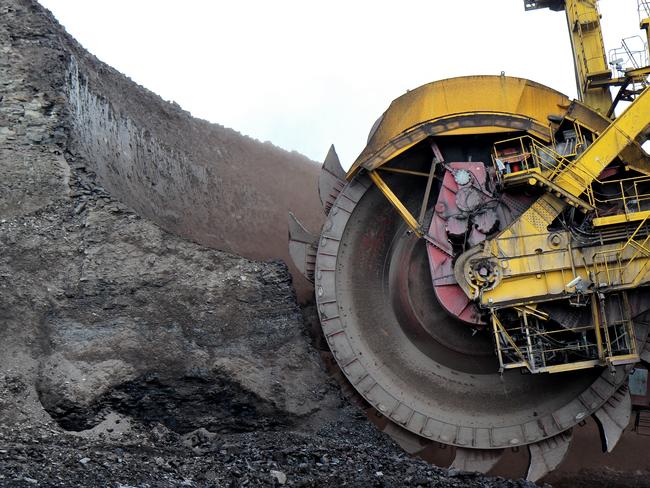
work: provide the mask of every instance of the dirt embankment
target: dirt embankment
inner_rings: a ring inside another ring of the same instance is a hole
[[[32,75],[47,85],[56,87],[56,95],[65,107],[70,150],[84,158],[102,185],[115,197],[166,230],[206,246],[230,252],[252,259],[283,259],[290,267],[301,300],[311,298],[311,286],[293,267],[288,255],[287,236],[287,219],[290,209],[313,231],[319,230],[323,217],[317,192],[319,165],[296,152],[288,152],[242,135],[231,129],[194,118],[175,104],[167,102],[97,59],[86,51],[44,12],[38,12],[44,32],[34,23],[24,26],[26,35],[37,41],[47,32],[51,42],[31,49],[29,62],[33,70]]]
[[[161,170],[184,161],[190,174],[194,160],[173,159],[151,135],[131,124],[129,117],[104,99],[102,115],[114,125],[89,131],[93,121],[79,115],[86,105],[72,96],[74,83],[91,86],[81,74],[82,63],[99,63],[79,50],[48,13],[33,1],[2,1],[0,32],[0,169],[0,275],[2,334],[0,345],[0,384],[7,384],[0,421],[13,422],[54,419],[62,427],[75,432],[94,428],[110,414],[129,416],[137,420],[159,422],[181,434],[202,427],[217,431],[244,431],[277,426],[301,426],[332,417],[337,398],[331,392],[316,353],[311,350],[288,270],[281,261],[256,262],[191,242],[181,228],[176,236],[165,218],[150,218],[157,207],[133,186],[137,165],[150,164],[149,171],[171,192],[194,182],[199,190],[209,186],[204,179],[193,180],[174,173],[163,178]],[[269,152],[271,161],[286,153],[197,120],[123,79],[123,94],[150,100],[164,124],[193,124],[215,134],[223,133],[251,153]],[[106,140],[121,127],[132,127],[132,150],[150,154],[141,144],[159,145],[155,156],[132,157],[134,168],[127,168],[127,155],[114,148],[114,159],[109,159],[109,145],[89,150],[89,138]],[[218,173],[221,164],[204,160],[195,171],[208,165]],[[136,193],[152,206],[137,209]],[[217,230],[232,224],[216,220],[210,224]],[[171,194],[166,209],[181,204]],[[119,75],[107,67],[106,81]],[[179,216],[177,224],[191,226]]]

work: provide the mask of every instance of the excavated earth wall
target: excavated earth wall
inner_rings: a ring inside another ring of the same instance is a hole
[[[85,157],[101,183],[112,195],[166,230],[201,244],[253,259],[281,258],[290,265],[300,298],[307,299],[312,295],[311,286],[293,267],[288,255],[287,236],[287,217],[290,209],[311,229],[319,230],[323,217],[317,192],[318,165],[300,154],[282,150],[269,143],[261,143],[227,128],[194,118],[175,104],[166,102],[156,95],[132,82],[88,53],[71,38],[60,31],[57,37],[64,54],[48,60],[51,66],[43,76],[57,85],[58,93],[65,98],[70,144],[74,153]]]
[[[0,260],[2,335],[0,361],[6,385],[21,385],[18,405],[1,410],[0,418],[9,421],[50,415],[68,430],[83,430],[97,426],[108,411],[156,419],[182,433],[204,426],[220,430],[249,430],[257,425],[293,424],[331,410],[334,401],[315,353],[309,347],[287,267],[280,261],[257,262],[196,244],[204,229],[213,229],[207,239],[219,247],[239,246],[239,240],[222,241],[239,223],[224,218],[223,200],[230,200],[253,183],[245,178],[241,191],[223,168],[271,164],[311,168],[309,161],[193,118],[126,79],[82,51],[38,4],[28,1],[5,1],[1,3],[0,114],[1,221]],[[202,153],[189,154],[185,149],[209,136]],[[237,196],[249,210],[265,197]],[[177,148],[183,130],[197,138]],[[118,99],[122,106],[106,101],[109,90]],[[275,218],[263,204],[264,218]],[[208,216],[210,204],[221,213]],[[221,151],[228,161],[213,160]],[[169,132],[164,144],[155,138]]]
[[[342,402],[312,347],[294,289],[305,299],[310,291],[278,258],[287,258],[286,215],[290,207],[315,230],[323,219],[316,191],[317,167],[304,157],[243,136],[231,130],[199,120],[139,86],[85,52],[35,0],[0,0],[0,387],[0,486],[9,486],[363,486],[533,486],[525,483],[442,470],[407,456]]]

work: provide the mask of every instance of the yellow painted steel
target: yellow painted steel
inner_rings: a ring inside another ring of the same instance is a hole
[[[626,213],[602,217],[594,218],[592,223],[595,227],[599,227],[637,221],[647,219],[650,215],[650,211],[643,211],[641,212]]]
[[[606,262],[616,262],[616,280],[608,280],[607,286],[619,289],[630,288],[646,281],[650,264],[650,253],[647,249],[647,241],[639,242],[633,235],[622,248],[616,244],[604,245],[576,250],[570,248],[571,236],[566,232],[555,233],[557,245],[549,237],[548,227],[571,201],[547,192],[506,229],[484,246],[482,257],[492,259],[499,264],[500,272],[496,284],[489,289],[480,289],[473,281],[470,268],[457,269],[456,274],[460,284],[471,299],[478,299],[483,306],[494,307],[524,303],[533,303],[539,299],[566,296],[571,294],[566,285],[578,276],[588,283],[593,272],[598,276],[598,258]],[[650,90],[647,90],[580,155],[572,162],[563,162],[547,177],[565,192],[576,197],[585,192],[606,166],[612,162],[628,145],[650,132]],[[455,266],[466,266],[460,258]]]
[[[424,85],[394,100],[373,129],[366,147],[346,175],[350,178],[363,169],[415,234],[426,239],[431,238],[381,177],[379,170],[429,177],[425,172],[382,167],[389,161],[428,138],[460,135],[510,133],[508,143],[520,141],[522,152],[516,156],[524,169],[507,175],[500,173],[496,148],[493,161],[503,186],[524,184],[543,187],[547,192],[500,234],[459,257],[454,270],[457,281],[468,296],[490,311],[501,369],[525,367],[534,372],[559,372],[598,366],[638,362],[632,320],[621,319],[631,343],[627,354],[613,355],[610,328],[621,324],[609,324],[601,308],[605,307],[605,296],[617,292],[627,304],[626,290],[650,283],[650,212],[640,203],[650,198],[637,189],[646,187],[648,176],[611,182],[598,181],[602,171],[619,157],[629,167],[650,176],[650,161],[639,144],[650,132],[650,91],[643,92],[614,123],[606,116],[613,108],[609,87],[616,83],[608,66],[596,0],[564,0],[572,43],[580,101],[572,102],[564,95],[531,81],[503,76],[471,76],[439,81]],[[535,309],[540,302],[563,298],[591,305],[593,321],[589,328],[596,338],[599,359],[540,367],[519,341],[499,320],[498,314],[506,308],[517,312],[528,334],[528,321],[547,321],[549,315]],[[549,227],[568,205],[586,212],[596,228],[604,228],[602,235],[619,232],[615,226],[639,224],[630,237],[579,245],[569,230],[549,231]],[[575,154],[559,155],[553,149],[559,122],[574,123],[577,144]],[[593,183],[620,185],[620,193],[594,192]],[[598,215],[604,203],[623,210],[619,215]],[[473,268],[486,262],[493,273],[484,280]],[[640,68],[632,75],[640,79],[648,75],[647,68]],[[598,137],[592,142],[582,134],[583,129]],[[650,23],[642,20],[642,27],[649,31]]]
[[[590,146],[573,162],[560,161],[553,173],[549,174],[548,178],[571,195],[578,197],[596,180],[604,168],[612,162],[624,149],[646,133],[650,128],[650,91],[646,90],[633,104],[597,138],[595,142]],[[520,236],[533,235],[540,232],[546,233],[546,229],[559,214],[565,206],[563,201],[547,193],[537,201],[494,241],[508,240]],[[510,255],[519,255],[516,252]]]
[[[580,100],[603,115],[609,117],[613,114],[622,94],[632,97],[636,96],[634,90],[628,93],[625,89],[631,84],[639,83],[644,84],[647,79],[649,67],[637,67],[626,70],[622,77],[612,78],[612,72],[607,61],[607,52],[604,45],[598,5],[598,0],[559,0],[555,2],[539,2],[534,6],[527,6],[527,10],[539,8],[550,8],[554,10],[565,10],[571,39],[577,85]],[[645,30],[650,49],[650,17],[650,4],[645,0],[638,0],[641,23],[640,27]],[[614,101],[610,90],[613,87],[622,87]]]
[[[516,367],[525,366],[530,370],[532,369],[530,364],[525,358],[522,352],[519,348],[515,343],[512,338],[507,332],[505,328],[498,318],[496,314],[492,312],[491,316],[495,335],[497,344],[499,344],[499,336],[503,334],[510,346],[521,360],[521,363],[516,363]],[[503,366],[503,362],[500,356],[500,360]],[[500,352],[500,349],[497,350]]]
[[[381,177],[377,171],[370,171],[369,175],[371,179],[398,212],[402,218],[417,236],[421,238],[423,234],[416,219],[415,218],[388,186]]]
[[[604,314],[601,310],[602,299],[598,294],[590,297],[592,316],[591,324],[570,328],[575,333],[582,334],[586,342],[580,345],[570,344],[561,344],[553,340],[553,336],[565,333],[566,329],[547,329],[530,323],[536,320],[547,321],[549,316],[539,317],[533,307],[513,307],[518,313],[519,323],[511,323],[510,330],[502,324],[495,309],[490,310],[497,352],[501,370],[526,367],[531,373],[557,373],[595,367],[637,363],[639,359],[627,296],[624,292],[615,295],[626,310],[620,319],[608,324]],[[554,355],[581,350],[586,351],[592,348],[597,348],[597,359],[568,361],[561,364],[549,364],[548,359],[553,360]],[[588,340],[586,335],[590,332],[594,333],[594,339]],[[511,333],[519,337],[519,345]],[[550,339],[550,341],[539,341],[543,338]],[[616,344],[613,344],[612,335]]]
[[[427,84],[408,92],[391,103],[369,140],[368,144],[348,172],[349,179],[362,167],[372,171],[429,136],[457,135],[478,133],[517,132],[528,132],[543,140],[550,141],[549,118],[559,119],[566,114],[570,104],[568,97],[543,85],[524,79],[502,76],[469,76],[439,81]]]
[[[597,207],[593,222],[593,226],[600,226],[641,220],[650,200],[650,194],[647,190],[650,186],[650,178],[646,175],[638,177],[632,177],[615,180],[600,181],[598,194],[591,186],[586,192],[586,196],[590,204]],[[620,215],[609,215],[608,208],[620,208]],[[605,209],[605,213],[601,215],[601,212],[598,207]]]
[[[592,86],[616,85],[620,85],[624,84],[628,80],[637,83],[641,83],[645,81],[650,74],[650,69],[649,65],[644,67],[636,68],[625,69],[625,76],[621,77],[614,78],[610,80],[604,80],[593,82]]]
[[[647,88],[626,110],[623,114],[616,119],[579,158],[565,167],[556,169],[556,175],[550,175],[554,182],[575,196],[582,194],[589,186],[612,161],[618,157],[625,148],[642,138],[650,128],[650,92]]]
[[[579,277],[588,284],[594,281],[596,288],[605,288],[611,291],[630,289],[647,282],[650,274],[650,254],[649,237],[643,238],[638,236],[638,231],[646,226],[646,220],[642,220],[636,231],[623,245],[617,243],[605,245],[597,245],[573,249],[567,244],[559,246],[555,249],[545,249],[549,243],[548,234],[529,235],[512,237],[512,243],[500,239],[497,259],[500,275],[493,288],[481,290],[467,279],[467,270],[463,270],[467,281],[463,287],[471,298],[476,298],[485,307],[495,307],[516,306],[536,303],[542,300],[554,299],[573,296],[575,290],[568,287],[569,282]],[[554,233],[562,243],[569,243],[569,233]]]
[[[570,246],[571,235],[567,232],[543,233],[516,235],[506,239],[502,237],[490,242],[489,251],[481,256],[495,261],[500,274],[491,289],[482,289],[473,283],[469,274],[469,264],[459,260],[464,269],[458,269],[456,275],[462,287],[471,298],[476,299],[485,307],[498,308],[536,303],[542,300],[554,299],[573,296],[575,290],[568,287],[569,282],[579,277],[587,285],[593,281],[596,288],[605,288],[611,291],[630,289],[647,282],[650,277],[650,236],[643,238],[641,234],[650,216],[638,223],[637,230],[623,243],[587,246],[575,249]],[[552,242],[561,243],[555,246]]]
[[[501,370],[520,368],[524,367],[533,373],[558,373],[612,364],[625,364],[639,362],[639,357],[635,354],[613,355],[610,343],[606,355],[600,334],[600,324],[597,322],[592,326],[578,328],[585,331],[595,329],[597,340],[596,346],[599,352],[599,359],[578,361],[555,365],[537,365],[528,360],[521,347],[517,346],[509,331],[501,322],[496,313],[492,310],[491,317],[497,352]],[[512,360],[508,361],[504,360],[507,352],[513,352],[519,360]],[[551,335],[560,331],[550,331],[546,333],[535,332],[538,335]],[[544,351],[547,353],[562,352],[564,348]],[[522,328],[517,327],[515,332],[520,333]],[[504,339],[507,345],[503,345],[501,339]],[[525,320],[526,313],[523,316]]]
[[[390,168],[384,167],[386,168],[381,168],[381,171],[390,172],[388,173],[404,174],[408,175],[415,176],[429,177],[429,174],[424,172],[395,168]]]
[[[611,78],[611,72],[608,66],[600,21],[600,15],[596,0],[566,0],[566,12],[573,49],[577,80],[580,97],[586,104],[603,114],[607,114],[612,102],[612,97],[608,86],[591,87],[593,82],[599,80],[606,80]]]
[[[650,264],[650,234],[643,239],[641,237],[641,231],[646,229],[646,223],[650,217],[645,217],[622,246],[608,249],[602,248],[593,253],[592,261],[594,266],[593,274],[599,284],[613,288],[632,288],[647,281]]]
[[[547,367],[545,368],[541,368],[536,372],[559,373],[581,369],[591,368],[597,366],[602,365],[601,361],[593,360],[589,360],[587,361],[583,361]],[[634,362],[638,362],[638,356]]]
[[[543,321],[548,321],[550,317],[547,313],[539,311],[533,306],[527,305],[519,307],[512,307],[521,314],[525,313],[533,316]]]
[[[601,324],[598,304],[595,298],[592,298],[591,303],[591,307],[592,317],[594,324],[594,328],[596,336],[596,342],[598,350],[598,356],[600,360],[604,360],[605,356],[603,345],[602,337]]]
[[[577,250],[570,248],[571,237],[567,232],[557,232],[553,241],[549,238],[548,227],[567,205],[580,206],[588,210],[594,208],[580,200],[581,195],[587,191],[603,170],[628,147],[650,130],[650,91],[646,91],[574,161],[559,156],[554,165],[542,173],[536,172],[536,179],[547,182],[547,187],[552,193],[546,193],[496,238],[489,240],[484,247],[483,257],[495,259],[502,268],[495,285],[487,290],[474,283],[467,268],[456,272],[459,282],[470,298],[477,299],[484,306],[495,307],[534,303],[541,299],[568,296],[574,292],[567,289],[567,283],[578,277],[588,282],[593,274],[602,275],[603,263],[599,263],[594,256],[603,261],[607,275],[606,285],[621,290],[645,281],[645,270],[650,268],[650,252],[639,255],[639,247],[645,249],[647,242],[639,243],[633,239],[621,249],[618,243]],[[385,183],[377,171],[370,170],[370,177],[418,237],[424,235],[417,221]],[[618,274],[615,280],[608,276],[615,262]],[[557,245],[554,240],[564,245]]]

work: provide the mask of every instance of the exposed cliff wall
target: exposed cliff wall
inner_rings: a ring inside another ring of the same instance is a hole
[[[176,105],[165,101],[100,61],[86,51],[58,25],[49,13],[36,4],[25,4],[30,20],[11,34],[14,38],[29,39],[30,45],[23,46],[23,61],[29,70],[29,78],[37,87],[60,119],[58,137],[66,137],[70,154],[83,157],[101,185],[115,197],[166,230],[212,248],[235,253],[251,259],[283,259],[293,269],[288,255],[287,232],[287,214],[290,209],[307,225],[318,231],[323,217],[317,193],[318,165],[300,154],[283,150],[242,135],[233,130],[195,118]],[[301,300],[311,297],[311,287],[299,274],[293,274]],[[7,20],[23,15],[7,13]],[[4,9],[11,9],[12,2],[4,2]],[[26,116],[31,116],[28,106]]]
[[[312,168],[310,161],[198,120],[132,83],[83,52],[43,8],[29,0],[13,0],[0,3],[0,172],[0,317],[2,321],[0,369],[8,394],[3,396],[0,420],[53,419],[72,431],[93,428],[111,414],[141,416],[161,422],[180,433],[207,426],[218,432],[279,424],[302,425],[327,414],[337,400],[330,393],[316,353],[311,350],[288,270],[281,261],[258,262],[210,248],[204,244],[233,249],[243,246],[246,254],[279,255],[261,244],[279,245],[281,231],[269,224],[280,218],[280,205],[262,204],[260,212],[268,225],[256,231],[257,219],[244,225],[235,216],[237,198],[247,212],[272,197],[255,187],[254,166],[299,167],[307,179]],[[266,192],[277,191],[267,180]],[[239,227],[238,238],[230,238]]]

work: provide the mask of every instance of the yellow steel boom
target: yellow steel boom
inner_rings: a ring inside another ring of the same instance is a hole
[[[527,10],[543,8],[550,8],[554,10],[565,10],[571,38],[579,97],[584,102],[603,114],[607,114],[612,103],[612,98],[608,86],[593,86],[593,82],[611,79],[611,71],[608,66],[600,21],[600,15],[596,0],[548,0],[534,1],[526,0],[525,5]]]
[[[533,303],[539,301],[540,297],[551,299],[573,294],[573,290],[568,289],[567,284],[578,276],[586,281],[594,278],[598,271],[595,267],[611,262],[623,261],[627,264],[624,269],[625,273],[614,282],[607,284],[621,288],[633,287],[645,281],[645,270],[650,258],[650,249],[645,249],[645,242],[640,256],[638,251],[639,244],[630,244],[623,250],[618,243],[579,249],[571,249],[571,235],[567,232],[556,232],[551,239],[547,229],[567,205],[575,205],[575,201],[558,192],[548,192],[541,197],[503,232],[488,242],[481,253],[470,251],[472,258],[459,258],[456,265],[456,275],[461,285],[472,299],[479,299],[482,305],[493,307],[522,302]],[[646,90],[621,116],[608,127],[584,153],[571,163],[559,164],[547,177],[566,194],[580,198],[598,178],[602,171],[630,145],[646,137],[650,128],[650,91]],[[494,277],[489,286],[477,281],[472,264],[486,258],[494,261]],[[604,261],[599,264],[597,255]],[[645,225],[645,217],[640,225]]]

